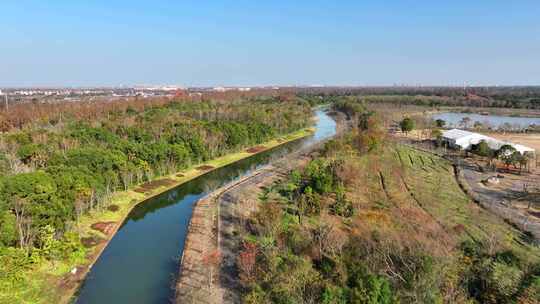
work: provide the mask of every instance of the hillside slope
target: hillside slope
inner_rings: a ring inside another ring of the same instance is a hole
[[[526,239],[519,231],[474,203],[463,193],[455,179],[452,165],[444,159],[397,144],[385,142],[367,152],[363,148],[362,131],[328,143],[322,154],[314,158],[306,167],[296,171],[266,190],[261,190],[259,210],[239,233],[244,240],[236,265],[244,293],[244,302],[251,303],[537,303],[540,295],[540,249],[527,243]]]

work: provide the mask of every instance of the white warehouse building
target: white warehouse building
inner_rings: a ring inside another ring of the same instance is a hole
[[[451,129],[443,132],[442,137],[445,143],[449,144],[449,147],[461,149],[466,150],[470,149],[472,145],[476,145],[482,141],[485,141],[492,150],[496,150],[500,149],[504,145],[509,145],[513,147],[522,154],[529,153],[535,153],[535,149],[522,145],[503,141],[490,137],[481,134],[458,129]]]

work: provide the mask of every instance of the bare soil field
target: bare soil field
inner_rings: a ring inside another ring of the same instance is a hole
[[[111,234],[114,230],[114,229],[116,222],[97,222],[99,223],[92,224],[91,227],[93,229],[99,231],[104,234],[107,235],[111,235]]]
[[[208,165],[204,165],[202,166],[196,167],[197,170],[204,171],[215,169],[215,167]]]
[[[513,133],[498,133],[492,132],[494,133],[487,133],[486,135],[497,139],[511,142],[524,145],[533,148],[538,152],[540,152],[540,134]]]
[[[169,187],[175,184],[176,182],[177,181],[167,178],[162,178],[164,179],[160,179],[148,182],[141,185],[133,191],[140,193],[145,193],[150,192],[162,186]]]
[[[251,153],[256,153],[262,151],[266,149],[264,146],[255,146],[257,147],[253,147],[246,150],[246,152]]]

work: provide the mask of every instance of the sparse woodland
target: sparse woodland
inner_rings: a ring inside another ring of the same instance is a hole
[[[244,240],[237,259],[237,267],[243,288],[244,303],[520,303],[538,303],[540,299],[540,249],[529,243],[522,233],[495,216],[477,206],[460,189],[454,177],[452,165],[442,158],[394,143],[386,137],[377,114],[366,110],[354,100],[341,100],[333,106],[348,115],[356,127],[343,137],[328,142],[323,150],[306,167],[291,171],[289,176],[263,192],[260,197],[260,210],[247,223],[242,235]]]

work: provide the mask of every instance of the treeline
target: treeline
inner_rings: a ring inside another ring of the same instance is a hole
[[[443,106],[514,108],[533,109],[540,109],[540,87],[529,87],[357,87],[321,87],[299,88],[262,89],[245,92],[236,91],[224,92],[205,92],[198,94],[179,97],[185,100],[198,101],[216,100],[229,101],[254,98],[258,96],[270,96],[285,101],[294,100],[300,97],[312,104],[329,103],[347,97],[355,97],[369,103],[378,104],[385,103],[397,106],[410,105],[434,107]],[[138,109],[157,103],[168,103],[175,100],[167,97],[157,99],[133,98],[111,101],[107,100],[74,102],[62,101],[43,103],[39,100],[29,103],[17,103],[10,105],[9,110],[5,109],[3,104],[0,108],[0,131],[4,132],[16,128],[21,128],[28,123],[54,124],[67,118],[90,119],[100,118],[116,111],[123,111],[128,106]]]
[[[6,109],[4,102],[0,103],[0,132],[6,132],[15,129],[21,129],[29,124],[42,126],[53,125],[71,120],[81,120],[92,121],[109,117],[115,113],[124,112],[128,107],[140,111],[146,108],[180,101],[203,102],[213,101],[230,102],[243,99],[275,98],[281,101],[292,101],[297,99],[294,93],[286,91],[268,90],[259,89],[249,91],[205,92],[197,92],[191,95],[185,92],[176,97],[167,96],[150,98],[134,97],[128,97],[117,99],[109,97],[99,97],[85,98],[79,101],[51,100],[42,96],[29,99],[31,100],[13,98],[9,98],[9,105]]]
[[[151,99],[135,98],[129,99],[125,99],[108,101],[90,101],[70,102],[66,101],[50,102],[40,102],[36,101],[27,103],[11,103],[8,108],[3,107],[0,111],[0,132],[6,132],[23,129],[29,125],[37,127],[50,127],[70,121],[92,121],[109,117],[114,114],[125,112],[128,107],[137,111],[142,111],[148,107],[168,104],[174,100],[166,98],[157,98]]]
[[[488,96],[504,96],[513,95],[523,97],[537,97],[540,93],[540,86],[474,86],[476,87],[440,86],[378,86],[376,87],[316,87],[296,88],[296,92],[307,94],[319,94],[344,95],[404,95],[415,96],[419,95],[426,96],[446,96],[450,97],[461,96],[465,96],[469,94],[474,94]]]
[[[536,97],[523,97],[511,95],[506,96],[494,96],[468,95],[461,97],[435,96],[411,96],[389,95],[378,96],[376,95],[368,95],[366,96],[359,96],[368,103],[387,103],[397,105],[410,105],[436,107],[442,106],[461,107],[481,107],[525,109],[540,109],[540,96]]]
[[[94,109],[91,115],[72,113],[55,122],[28,124],[20,129],[0,135],[0,267],[8,265],[8,260],[16,264],[17,259],[7,259],[9,255],[36,256],[52,242],[61,247],[77,238],[68,233],[84,213],[105,208],[111,193],[219,156],[261,143],[308,126],[311,122],[312,111],[308,103],[298,100],[285,102],[273,97],[259,97],[228,102],[212,101],[178,101],[136,102],[125,105],[118,103],[105,111]],[[65,253],[70,251],[62,248],[57,253]]]
[[[533,109],[540,109],[540,87],[437,87],[365,87],[367,88],[330,87],[322,88],[301,88],[297,89],[298,93],[304,95],[311,95],[318,96],[325,99],[334,98],[339,98],[345,96],[357,97],[369,103],[388,103],[396,105],[411,105],[435,107],[440,106],[483,107],[516,108]]]

